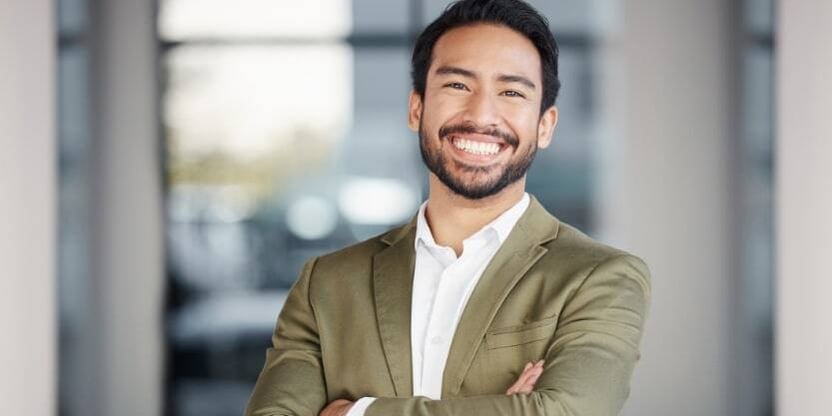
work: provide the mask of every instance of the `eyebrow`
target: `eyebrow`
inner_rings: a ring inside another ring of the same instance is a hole
[[[519,75],[500,75],[498,78],[499,81],[504,82],[509,82],[507,83],[513,82],[522,84],[533,90],[536,88],[535,84],[527,78]]]
[[[462,68],[451,66],[443,66],[436,69],[435,73],[438,75],[459,75],[468,78],[476,79],[477,77],[474,72]],[[503,74],[498,77],[499,82],[514,83],[519,83],[533,90],[537,88],[532,81],[525,77],[520,75],[513,75]]]
[[[443,66],[436,69],[435,73],[438,75],[454,75],[452,74],[458,75],[469,78],[476,78],[476,75],[471,71],[462,68],[450,66]]]

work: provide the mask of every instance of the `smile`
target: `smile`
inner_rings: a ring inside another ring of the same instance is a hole
[[[453,137],[451,140],[452,144],[458,149],[470,154],[488,156],[496,155],[500,151],[502,146],[498,143],[490,142],[484,142],[471,140],[459,137]]]

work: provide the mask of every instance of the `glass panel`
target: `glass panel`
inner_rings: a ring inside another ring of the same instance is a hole
[[[301,264],[310,256],[345,245],[354,238],[340,218],[335,204],[337,184],[331,184],[332,171],[350,126],[352,113],[351,52],[345,45],[326,45],[263,47],[178,47],[166,56],[167,86],[164,98],[164,118],[168,147],[168,244],[170,282],[169,331],[172,407],[176,415],[220,415],[241,414],[257,375],[287,288],[294,282]]]
[[[767,35],[771,34],[774,28],[774,0],[744,0],[744,18],[746,30],[751,34],[760,35]]]
[[[58,0],[57,4],[58,8],[57,16],[58,28],[59,35],[77,35],[83,32],[86,25],[87,0]]]
[[[170,40],[180,40],[206,38],[234,38],[291,37],[331,38],[346,36],[351,31],[351,3],[347,0],[315,0],[293,1],[258,0],[162,0],[160,4],[159,27],[161,37]]]
[[[71,45],[60,48],[58,58],[58,165],[59,180],[58,205],[58,275],[59,339],[61,347],[59,351],[59,414],[64,415],[83,415],[92,413],[89,397],[94,397],[94,392],[90,390],[89,376],[96,366],[96,362],[90,362],[92,355],[87,353],[96,347],[93,337],[95,329],[90,327],[91,317],[94,312],[90,307],[90,299],[94,295],[89,278],[89,239],[90,219],[88,215],[91,196],[90,159],[89,98],[87,77],[89,61],[87,49],[82,45]]]
[[[773,107],[773,63],[772,48],[756,45],[746,47],[743,66],[744,76],[743,101],[745,105],[742,121],[743,135],[743,144],[753,159],[764,164],[770,164],[773,151],[773,122],[774,118]]]
[[[752,44],[744,50],[743,75],[741,165],[740,175],[742,187],[740,226],[742,247],[740,265],[740,289],[743,294],[738,303],[738,312],[745,336],[740,338],[739,370],[741,379],[752,381],[739,384],[739,399],[742,404],[740,416],[774,415],[773,399],[773,333],[772,310],[774,291],[773,285],[774,267],[772,260],[774,256],[773,168],[773,56],[771,48]]]
[[[592,97],[594,85],[592,51],[579,48],[561,48],[559,63],[559,71],[562,87],[557,103],[559,111],[559,121],[553,136],[553,141],[549,148],[539,150],[528,177],[527,188],[558,218],[579,228],[586,232],[592,232],[592,152],[593,135],[601,130],[603,120],[597,119]]]
[[[408,32],[410,23],[408,16],[409,6],[410,0],[353,0],[352,4],[353,32],[363,34],[368,33],[403,34]]]
[[[341,44],[302,47],[181,47],[167,56],[168,82],[164,105],[165,126],[168,138],[170,195],[169,206],[172,261],[179,277],[190,287],[208,289],[255,287],[266,283],[268,272],[258,266],[271,264],[271,254],[256,250],[264,242],[248,234],[248,224],[261,221],[271,222],[284,206],[279,206],[284,195],[302,191],[297,182],[299,176],[320,176],[326,172],[351,122],[352,93],[349,49]],[[285,276],[285,282],[292,282],[295,276]],[[284,248],[267,246],[279,252]]]
[[[615,8],[620,0],[585,0],[581,1],[561,0],[529,0],[527,1],[547,18],[554,33],[586,34],[603,33],[611,28],[612,21],[615,15]],[[424,7],[425,25],[438,17],[451,1],[447,0],[424,0]]]
[[[355,207],[346,211],[351,228],[357,239],[363,239],[380,232],[397,223],[404,222],[415,212],[422,197],[422,184],[425,176],[418,150],[418,142],[415,135],[407,128],[407,104],[410,87],[409,68],[409,52],[404,48],[358,48],[355,53],[355,123],[341,156],[344,175],[350,178],[345,184],[346,190],[342,192],[341,204],[345,207]],[[387,200],[390,205],[377,213],[378,200]],[[354,191],[354,185],[371,193],[364,197]],[[387,185],[380,186],[379,180],[387,181]],[[364,220],[359,220],[358,216],[364,216]],[[359,215],[356,211],[366,212]]]

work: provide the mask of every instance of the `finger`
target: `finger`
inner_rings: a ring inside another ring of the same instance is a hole
[[[517,380],[516,380],[514,384],[507,389],[506,394],[509,395],[514,394],[520,386],[521,384],[521,380],[519,379]]]
[[[535,370],[535,368],[534,363],[530,363],[530,366],[524,370],[518,378],[515,384],[517,387],[524,386],[527,382],[527,381],[531,376]]]
[[[515,382],[505,393],[509,395],[520,393],[528,393],[533,391],[534,386],[542,373],[545,360],[537,360],[539,361],[527,363],[523,371]]]
[[[543,372],[542,368],[537,371],[534,372],[528,379],[526,383],[527,387],[531,390],[533,390],[537,382],[541,376]]]
[[[352,403],[350,400],[344,399],[336,399],[328,404],[320,413],[319,416],[331,416],[340,414],[343,407]]]
[[[529,377],[524,380],[523,384],[516,389],[516,393],[529,393],[533,390],[536,383],[539,378],[541,372],[537,371],[533,371],[529,376]]]
[[[347,401],[341,405],[338,415],[341,416],[346,416],[349,412],[354,403],[350,401]]]
[[[522,386],[516,390],[514,394],[527,394],[532,392],[533,391],[533,387],[527,386]]]
[[[515,393],[530,393],[533,391],[536,384],[542,374],[543,370],[542,365],[536,365],[529,370],[528,375],[515,389]]]
[[[530,374],[530,370],[534,367],[533,363],[529,362],[526,365],[516,381],[505,393],[509,395],[515,393],[519,387],[523,385],[524,380],[527,379]]]

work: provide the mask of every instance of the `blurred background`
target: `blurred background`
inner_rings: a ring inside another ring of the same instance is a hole
[[[240,416],[263,363],[278,312],[303,263],[309,258],[360,241],[409,220],[428,194],[416,136],[405,126],[413,38],[448,5],[448,0],[50,0],[0,0],[0,127],[4,132],[0,169],[3,199],[0,250],[0,367],[12,369],[0,378],[0,414],[88,416],[109,415]],[[831,410],[832,334],[825,323],[832,274],[822,266],[832,247],[832,134],[825,120],[830,104],[832,53],[820,40],[831,36],[832,2],[760,0],[643,1],[605,0],[536,0],[530,2],[548,18],[560,48],[560,119],[551,148],[539,152],[528,179],[528,189],[555,215],[596,238],[644,257],[653,272],[652,306],[625,415],[826,415]]]

